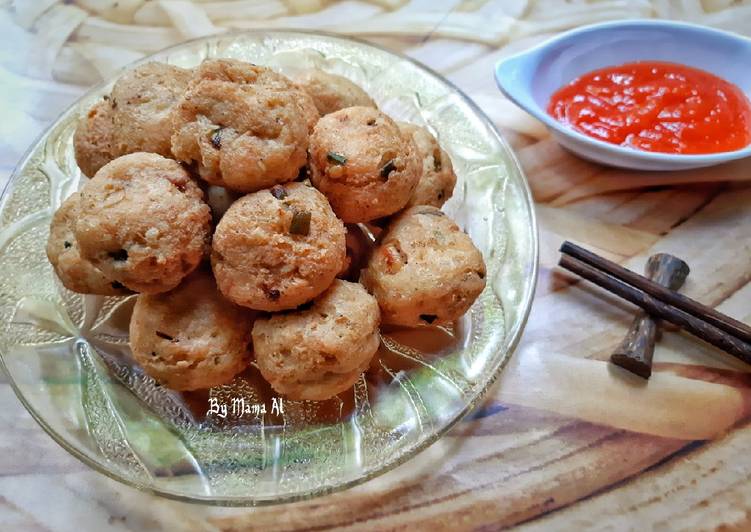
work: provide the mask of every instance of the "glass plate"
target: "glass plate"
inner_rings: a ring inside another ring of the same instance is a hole
[[[0,207],[0,345],[2,363],[20,400],[44,429],[69,452],[102,473],[129,485],[177,499],[224,505],[259,505],[307,498],[352,486],[393,468],[436,440],[481,400],[482,394],[500,373],[516,345],[529,312],[537,271],[537,232],[529,189],[514,155],[479,109],[446,80],[411,60],[357,40],[325,34],[288,31],[225,34],[182,44],[148,57],[190,68],[206,58],[233,57],[285,71],[312,66],[348,77],[365,88],[383,110],[395,118],[429,126],[451,156],[459,179],[454,195],[443,209],[465,228],[484,255],[488,268],[488,286],[468,313],[453,326],[415,331],[391,329],[382,332],[382,345],[368,372],[347,393],[326,402],[280,401],[252,368],[228,385],[198,393],[182,394],[160,387],[133,363],[127,343],[127,329],[134,298],[83,296],[68,291],[59,284],[44,254],[50,217],[61,201],[78,188],[82,178],[73,158],[72,137],[78,117],[111,88],[111,82],[95,88],[61,116],[30,151],[12,177]]]

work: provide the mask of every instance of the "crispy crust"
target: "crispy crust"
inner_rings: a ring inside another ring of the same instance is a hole
[[[416,145],[418,156],[421,160],[423,169],[422,176],[406,206],[407,208],[418,205],[431,205],[439,208],[451,197],[457,180],[450,157],[439,145],[435,137],[426,129],[409,123],[399,122],[398,124],[403,133],[410,135]]]
[[[455,223],[437,208],[429,206],[416,206],[407,210],[395,219],[384,236],[381,243],[371,256],[367,267],[362,274],[361,281],[376,298],[380,306],[384,323],[408,326],[418,326],[448,324],[464,314],[484,289],[486,269],[481,252],[476,248],[467,234],[461,231]]]
[[[104,166],[81,190],[80,215],[75,227],[75,233],[82,255],[107,276],[138,292],[155,293],[171,290],[201,262],[210,237],[210,208],[202,201],[203,193],[177,162],[151,153],[136,153],[120,157]]]
[[[172,112],[172,151],[177,159],[187,163],[195,162],[201,178],[212,184],[243,192],[253,192],[295,179],[300,168],[306,164],[309,131],[318,116],[311,98],[287,78],[269,69],[234,60],[208,60],[197,68],[186,92]]]
[[[351,387],[368,366],[380,343],[378,329],[380,318],[377,301],[359,284],[336,280],[329,289],[316,299],[310,309],[274,315],[267,319],[258,319],[253,326],[253,340],[258,366],[262,374],[276,391],[292,399],[315,400],[325,400]]]
[[[140,294],[137,299],[130,324],[130,345],[135,358],[148,374],[172,389],[181,390],[191,390],[208,388],[226,383],[248,366],[251,358],[250,344],[253,313],[229,302],[220,295],[209,271],[201,269],[192,274],[178,287],[170,292],[154,295]]]
[[[334,214],[322,194],[313,188],[301,183],[291,183],[274,189],[278,198],[268,189],[244,196],[231,205],[217,226],[212,243],[212,266],[220,289],[226,297],[238,304],[259,310],[274,311],[294,308],[310,300],[328,288],[344,264],[346,253],[344,225]],[[309,228],[306,234],[295,234],[292,230],[292,222],[296,215],[305,217],[304,213],[310,213]]]
[[[370,107],[351,107],[326,115],[319,120],[311,137],[310,158],[311,182],[326,195],[338,216],[347,223],[365,222],[392,214],[403,208],[411,196],[421,176],[422,168],[415,145],[410,136],[402,134],[394,121],[386,115]]]
[[[130,293],[124,286],[106,276],[89,261],[81,257],[74,230],[79,211],[79,194],[75,193],[64,201],[53,216],[50,227],[50,233],[46,248],[47,256],[62,284],[70,290],[79,293],[105,295],[122,295]]]

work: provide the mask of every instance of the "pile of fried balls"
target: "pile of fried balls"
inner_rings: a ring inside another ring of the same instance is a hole
[[[482,255],[465,232],[440,210],[457,183],[451,160],[427,128],[395,121],[379,110],[369,94],[348,79],[318,70],[304,70],[290,78],[268,68],[233,59],[208,59],[192,70],[152,61],[123,73],[111,91],[82,116],[73,139],[77,164],[89,179],[55,211],[51,224],[46,253],[61,283],[72,292],[113,296],[138,293],[129,328],[131,353],[147,374],[171,389],[186,391],[226,384],[254,363],[276,392],[296,400],[325,400],[350,388],[368,368],[380,345],[380,324],[413,327],[448,325],[464,314],[484,289],[486,270]]]

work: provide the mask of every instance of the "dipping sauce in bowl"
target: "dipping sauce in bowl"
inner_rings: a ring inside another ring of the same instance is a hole
[[[751,143],[751,103],[737,86],[708,72],[676,63],[643,61],[595,70],[574,80],[552,94],[548,107],[548,113],[562,123],[584,134],[603,141],[644,151],[679,154],[704,154],[740,150]]]

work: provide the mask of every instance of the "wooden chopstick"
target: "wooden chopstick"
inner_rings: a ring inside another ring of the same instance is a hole
[[[746,363],[751,364],[751,344],[742,340],[706,321],[671,305],[657,298],[634,286],[574,257],[564,253],[559,262],[560,266],[635,304],[654,316],[674,324],[684,329],[688,332],[730,354]]]
[[[686,313],[696,317],[728,333],[746,343],[751,343],[751,327],[716,310],[700,303],[677,292],[671,290],[615,263],[570,242],[566,241],[561,245],[560,252],[575,258],[633,286],[646,293]]]

